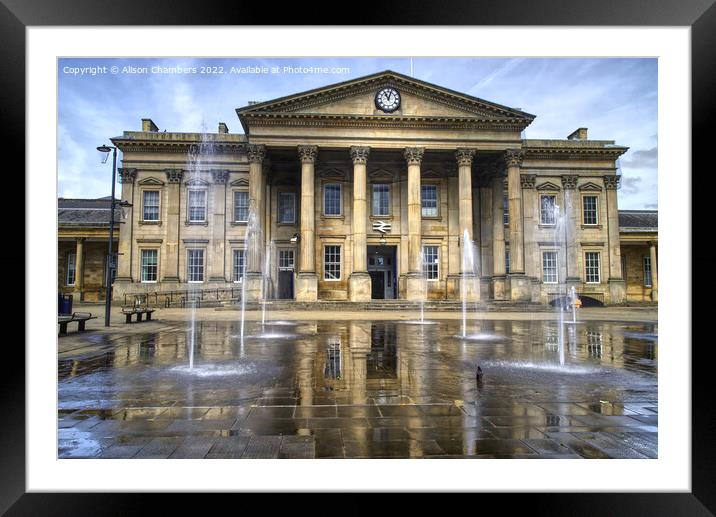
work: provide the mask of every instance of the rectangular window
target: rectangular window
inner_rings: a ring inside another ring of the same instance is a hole
[[[386,216],[390,215],[390,185],[386,184],[374,184],[372,187],[372,216]]]
[[[245,274],[246,262],[246,254],[245,250],[241,249],[234,249],[233,252],[233,282],[241,282]]]
[[[423,271],[427,280],[439,280],[439,246],[423,246]]]
[[[249,214],[249,193],[246,191],[234,191],[234,222],[247,222]]]
[[[158,250],[141,250],[141,282],[156,282],[157,278]]]
[[[279,250],[279,259],[278,263],[279,265],[279,269],[284,270],[294,270],[294,250]]]
[[[585,252],[585,269],[586,283],[600,283],[600,252]]]
[[[508,195],[507,191],[503,191],[503,224],[506,226],[510,225],[509,224],[509,202]]]
[[[421,185],[421,192],[422,217],[438,217],[438,189],[437,185]]]
[[[557,255],[557,251],[549,251],[547,252],[543,252],[543,283],[558,283]]]
[[[292,192],[279,192],[278,197],[279,223],[296,223],[296,194]]]
[[[511,251],[507,250],[505,252],[505,270],[506,274],[509,274],[510,272],[510,252]]]
[[[542,195],[540,199],[540,224],[545,225],[556,225],[556,216],[555,212],[556,200],[556,195]]]
[[[652,287],[652,283],[651,260],[651,256],[643,256],[643,269],[644,287]]]
[[[189,249],[187,252],[187,261],[188,283],[194,283],[203,282],[204,276],[204,249]]]
[[[189,222],[206,222],[206,190],[189,190]]]
[[[324,279],[329,280],[340,280],[341,276],[341,246],[337,245],[328,245],[324,247]]]
[[[70,286],[75,285],[76,277],[76,252],[70,252],[67,256],[67,266],[66,285]]]
[[[342,192],[341,184],[333,183],[333,184],[324,184],[324,215],[335,216],[342,214],[341,197],[341,190]]]
[[[598,224],[598,200],[597,196],[582,196],[583,208],[583,219],[585,225],[594,225]]]
[[[159,221],[159,209],[160,191],[143,191],[143,221]]]

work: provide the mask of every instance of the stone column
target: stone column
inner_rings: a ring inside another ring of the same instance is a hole
[[[502,300],[506,299],[506,294],[505,290],[506,284],[505,245],[504,237],[505,233],[503,216],[504,212],[504,178],[499,172],[494,175],[492,182],[492,203],[493,243],[492,247],[493,257],[493,266],[492,270],[493,282],[493,298],[496,300]]]
[[[649,242],[650,250],[651,277],[652,288],[651,297],[652,301],[658,301],[658,286],[657,263],[657,257],[656,242],[652,241]]]
[[[366,165],[370,149],[369,147],[352,146],[350,152],[354,167],[353,180],[353,211],[352,215],[353,225],[353,262],[352,273],[349,278],[349,300],[354,301],[371,301],[371,280],[367,270],[367,243],[366,236],[367,220]]]
[[[166,225],[166,245],[164,248],[164,253],[162,273],[162,282],[179,282],[180,215],[181,199],[181,184],[184,173],[182,169],[165,169],[168,184],[167,189],[167,205],[166,212],[167,216]],[[169,289],[176,286],[168,286]]]
[[[406,280],[406,299],[411,300],[422,300],[426,298],[425,283],[422,279],[421,262],[420,264],[422,215],[421,196],[421,163],[424,152],[424,148],[413,147],[404,149],[404,155],[408,168],[408,272]]]
[[[475,152],[473,149],[456,149],[455,156],[458,166],[459,198],[459,231],[460,253],[460,298],[471,302],[478,301],[480,297],[479,283],[475,281],[474,261],[479,259],[474,256],[477,252],[473,245],[473,210],[472,187],[472,163]],[[472,256],[472,261],[468,259]]]
[[[132,260],[134,213],[134,207],[130,206],[122,209],[123,213],[127,214],[127,218],[119,221],[119,238],[117,268],[117,273],[113,290],[114,298],[117,299],[120,294],[126,290],[126,286],[121,286],[117,284],[129,283],[133,281],[132,274]],[[121,201],[124,203],[130,203],[134,205],[134,185],[137,174],[137,170],[133,168],[118,168],[119,180],[121,184]]]
[[[620,182],[620,176],[614,175],[610,175],[603,178],[606,191],[608,236],[609,274],[609,279],[610,303],[615,304],[626,302],[626,285],[622,275],[620,242],[617,197],[617,192]],[[652,272],[656,269],[652,261]]]
[[[245,278],[246,286],[245,291],[248,302],[261,300],[263,279],[262,268],[262,261],[264,242],[263,238],[264,216],[262,211],[264,183],[263,164],[266,152],[265,145],[250,144],[247,148],[247,152],[249,163],[249,218],[245,238],[247,253],[247,265]]]
[[[367,356],[371,349],[371,323],[363,321],[352,321],[349,325],[348,333],[349,339],[349,351],[351,355],[352,374],[351,399],[351,404],[365,404],[367,399]]]
[[[538,247],[536,241],[536,230],[538,226],[537,213],[536,175],[532,174],[522,174],[520,179],[523,192],[524,222],[524,260],[525,274],[531,286],[531,299],[534,303],[539,301],[541,289],[540,273],[541,261],[538,256]]]
[[[490,288],[492,284],[491,274],[493,265],[492,252],[493,231],[492,216],[492,192],[489,178],[484,173],[478,176],[479,208],[480,248],[481,297],[485,299],[490,298]]]
[[[226,217],[226,185],[228,177],[228,171],[224,170],[212,170],[213,188],[214,199],[213,204],[213,213],[212,240],[208,255],[209,275],[209,281],[226,282],[225,245]]]
[[[74,298],[77,302],[83,300],[83,287],[84,283],[83,281],[84,245],[85,237],[76,238],[75,272]]]
[[[318,150],[318,146],[304,145],[298,145],[298,152],[301,163],[301,190],[300,213],[300,239],[299,270],[296,283],[295,300],[305,302],[317,302],[317,290],[318,281],[315,266],[315,201],[314,172]]]
[[[564,191],[565,238],[566,258],[566,278],[565,280],[567,291],[569,293],[573,285],[578,293],[582,284],[578,259],[577,226],[578,205],[576,189],[578,181],[578,176],[574,175],[563,175],[561,178]]]
[[[510,241],[510,299],[514,301],[526,301],[531,299],[531,282],[525,277],[524,256],[524,247],[522,193],[520,177],[520,170],[524,154],[522,150],[508,149],[505,154],[507,168],[508,190]]]

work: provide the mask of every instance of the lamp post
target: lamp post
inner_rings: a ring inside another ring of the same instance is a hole
[[[117,148],[114,146],[103,145],[96,148],[102,155],[102,163],[106,163],[109,156],[109,152],[112,151],[113,155],[112,178],[110,213],[110,220],[108,244],[108,249],[106,273],[105,327],[110,327],[111,291],[111,272],[110,263],[112,254],[113,240],[114,215],[115,205],[116,160]]]

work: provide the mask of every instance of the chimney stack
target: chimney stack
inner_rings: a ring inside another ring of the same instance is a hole
[[[152,120],[153,119],[147,118],[143,118],[142,121],[142,131],[145,132],[158,132],[158,128]]]
[[[227,134],[229,131],[228,126],[223,122],[219,122],[218,127],[218,133],[223,134]]]
[[[578,129],[571,133],[567,138],[569,140],[588,140],[588,128],[578,128]]]

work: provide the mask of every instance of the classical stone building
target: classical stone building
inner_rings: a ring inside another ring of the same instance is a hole
[[[116,255],[108,258],[108,245],[110,214],[110,197],[95,199],[76,199],[58,198],[58,293],[73,295],[73,301],[99,301],[105,299],[106,277],[106,269],[108,261],[113,278],[116,270]],[[113,237],[113,249],[116,254],[119,233],[119,227],[122,220],[121,210],[116,209]]]
[[[658,214],[656,210],[619,210],[620,235],[623,277],[626,283],[626,297],[628,302],[635,302],[658,301],[658,273],[657,269],[658,243]]]
[[[220,122],[217,134],[161,132],[150,119],[144,119],[142,131],[128,131],[112,140],[122,151],[122,199],[132,204],[127,224],[121,226],[120,255],[114,294],[160,290],[224,288],[245,284],[246,299],[257,300],[262,296],[300,300],[449,299],[533,301],[547,303],[574,285],[578,293],[609,304],[625,302],[617,203],[618,173],[615,160],[628,149],[611,141],[589,140],[586,128],[579,128],[563,140],[522,139],[521,133],[536,116],[388,71],[236,109],[244,134],[233,134]],[[269,289],[261,289],[264,273],[270,277]]]

